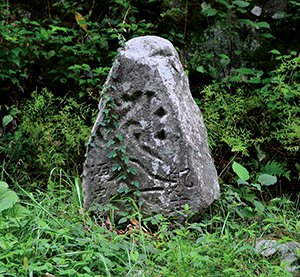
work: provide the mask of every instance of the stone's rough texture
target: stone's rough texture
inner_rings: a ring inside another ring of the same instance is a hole
[[[300,253],[300,244],[296,242],[287,242],[283,243],[279,241],[275,240],[261,240],[256,243],[255,248],[256,252],[257,252],[262,255],[267,257],[273,255],[278,252],[282,253],[281,254],[281,263],[285,263],[285,269],[296,276],[300,276],[297,274],[299,273],[298,268],[299,264],[298,257],[299,255],[296,253]]]
[[[106,84],[108,88],[106,94],[113,98],[116,105],[115,113],[120,116],[118,133],[123,135],[130,161],[129,165],[138,169],[135,178],[141,185],[139,189],[145,202],[144,207],[147,211],[169,215],[176,215],[175,210],[182,210],[182,205],[187,204],[196,212],[210,205],[219,195],[219,186],[217,180],[217,174],[207,144],[207,134],[201,114],[191,95],[187,78],[180,62],[176,51],[171,43],[165,39],[153,36],[147,36],[131,39],[120,51],[115,61]],[[99,105],[100,111],[89,142],[83,176],[83,183],[85,207],[89,208],[93,202],[104,204],[108,202],[110,197],[125,183],[116,181],[116,173],[111,170],[116,161],[107,157],[110,150],[105,146],[109,137],[104,127],[98,124],[103,120],[105,101],[101,100]]]

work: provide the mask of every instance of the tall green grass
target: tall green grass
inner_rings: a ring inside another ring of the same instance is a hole
[[[0,276],[50,276],[110,276],[281,276],[291,276],[280,262],[280,256],[266,258],[256,253],[254,249],[255,242],[261,238],[273,238],[300,241],[299,202],[293,202],[284,197],[275,199],[268,204],[263,212],[250,219],[240,217],[235,211],[235,203],[228,201],[225,194],[205,213],[199,222],[180,225],[160,216],[144,217],[137,213],[135,217],[137,223],[124,231],[127,223],[120,226],[113,226],[107,223],[105,217],[101,220],[83,211],[80,183],[77,177],[66,176],[64,172],[58,170],[52,172],[47,189],[43,191],[28,192],[20,187],[11,178],[8,182],[11,188],[15,188],[20,198],[19,205],[27,209],[22,214],[0,213]],[[152,221],[152,232],[146,225]],[[137,228],[142,225],[146,228]]]

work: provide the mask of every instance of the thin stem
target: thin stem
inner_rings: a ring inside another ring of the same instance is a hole
[[[47,0],[47,1],[48,15],[50,19],[52,18],[51,13],[51,4],[49,0]]]
[[[6,6],[7,12],[7,23],[8,25],[9,17],[9,0],[6,0],[7,6],[6,4],[7,8]]]
[[[221,178],[221,177],[224,173],[235,158],[237,155],[236,153],[233,158],[232,158],[221,172],[219,175],[219,178]]]
[[[185,17],[184,32],[184,39],[185,39],[187,27],[187,23],[188,9],[188,0],[186,0],[185,13]]]

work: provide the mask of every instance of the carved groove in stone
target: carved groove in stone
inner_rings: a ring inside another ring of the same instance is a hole
[[[158,131],[155,135],[155,137],[161,140],[167,139],[166,138],[166,134],[163,128],[162,130]]]
[[[160,117],[162,117],[166,115],[167,113],[163,107],[161,107],[155,111],[154,114]]]

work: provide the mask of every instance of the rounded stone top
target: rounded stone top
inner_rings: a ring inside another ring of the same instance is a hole
[[[166,39],[156,36],[148,35],[146,36],[142,36],[134,38],[125,43],[124,48],[120,52],[121,56],[123,53],[127,57],[132,59],[138,59],[141,57],[153,58],[160,57],[160,58],[165,57],[177,56],[177,52],[171,42]]]

